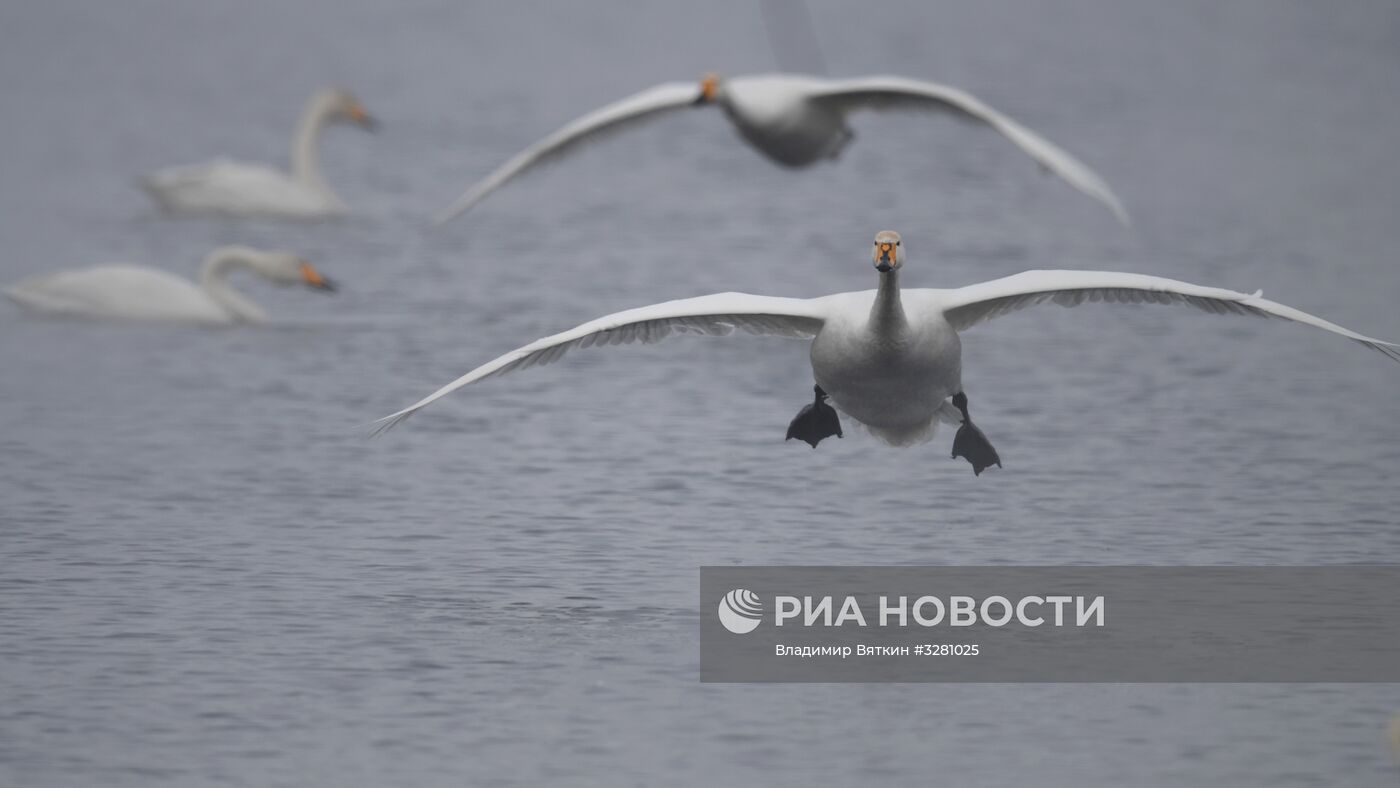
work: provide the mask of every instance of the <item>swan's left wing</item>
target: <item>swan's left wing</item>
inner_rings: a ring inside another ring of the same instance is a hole
[[[1262,291],[1252,294],[1196,285],[1166,278],[1130,273],[1068,270],[1047,270],[1027,272],[939,293],[945,316],[956,330],[961,331],[983,321],[1037,304],[1050,303],[1071,307],[1087,302],[1183,304],[1216,314],[1238,314],[1280,318],[1323,329],[1360,343],[1396,361],[1400,361],[1400,345],[1366,336],[1297,309],[1263,298]]]
[[[1035,160],[1082,192],[1106,204],[1123,224],[1129,224],[1127,212],[1105,181],[1090,168],[1062,149],[963,90],[947,85],[895,76],[876,76],[846,80],[834,80],[812,94],[814,100],[832,104],[845,111],[863,108],[882,109],[930,109],[949,110],[988,125],[1002,134]]]
[[[822,299],[800,299],[762,296],[739,293],[722,293],[666,302],[611,314],[518,348],[476,368],[409,407],[376,421],[376,434],[392,427],[427,405],[465,386],[490,377],[555,361],[572,348],[638,342],[655,343],[674,333],[694,333],[710,335],[727,335],[738,329],[752,334],[811,339],[822,328],[826,313]]]
[[[472,187],[455,202],[435,218],[435,223],[442,224],[466,211],[510,179],[535,166],[565,153],[581,144],[599,139],[604,136],[663,113],[694,105],[701,95],[701,88],[695,82],[672,82],[660,84],[596,110],[573,121],[514,156]]]

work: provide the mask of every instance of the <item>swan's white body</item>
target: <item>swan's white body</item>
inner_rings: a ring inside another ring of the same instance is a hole
[[[268,314],[233,288],[227,278],[232,271],[245,268],[277,283],[300,282],[326,290],[332,286],[304,261],[289,252],[267,252],[240,247],[223,247],[212,252],[205,261],[199,284],[158,269],[124,264],[104,265],[29,278],[6,289],[3,294],[26,309],[49,316],[97,319],[220,325],[267,322]]]
[[[810,354],[814,377],[835,406],[891,445],[909,445],[931,437],[937,422],[962,423],[948,398],[962,390],[960,332],[985,320],[1035,304],[1050,302],[1070,307],[1090,301],[1187,304],[1209,312],[1283,318],[1340,334],[1400,362],[1400,345],[1370,338],[1263,297],[1140,274],[1093,271],[1032,271],[957,289],[899,289],[897,265],[881,276],[878,290],[796,299],[729,293],[672,301],[613,314],[532,343],[482,365],[411,406],[378,421],[380,430],[390,428],[415,412],[462,387],[499,374],[554,361],[571,348],[638,341],[653,342],[679,331],[723,336],[736,328],[750,333],[812,339]]]
[[[273,216],[310,219],[343,215],[348,209],[338,196],[317,184],[304,182],[274,167],[218,159],[206,164],[177,167],[158,172],[141,181],[143,187],[165,212],[176,214],[210,214],[236,216]]]
[[[845,121],[851,112],[863,109],[898,109],[948,111],[986,125],[999,132],[1042,165],[1084,193],[1104,203],[1126,224],[1127,215],[1117,197],[1099,176],[1068,153],[968,93],[950,86],[893,76],[833,80],[810,76],[777,74],[739,77],[720,82],[712,77],[701,83],[664,83],[604,107],[574,121],[514,157],[473,186],[436,219],[442,223],[466,211],[516,175],[587,142],[651,118],[699,104],[718,103],[743,139],[778,164],[799,168],[837,156],[854,135]]]
[[[836,406],[888,444],[903,446],[931,438],[940,412],[952,423],[958,423],[954,410],[944,408],[944,401],[961,390],[961,344],[958,336],[934,304],[925,304],[921,298],[902,298],[893,273],[885,276],[881,290],[830,296],[823,300],[824,323],[813,339],[810,355],[814,378]]]
[[[348,212],[345,203],[329,187],[321,174],[318,151],[320,134],[329,123],[344,119],[370,129],[375,125],[355,98],[342,90],[325,90],[314,95],[305,109],[297,129],[292,151],[290,173],[261,164],[250,164],[221,159],[209,163],[168,168],[142,178],[139,184],[164,211],[175,214],[208,214],[238,216],[270,216],[307,219],[336,216]]]

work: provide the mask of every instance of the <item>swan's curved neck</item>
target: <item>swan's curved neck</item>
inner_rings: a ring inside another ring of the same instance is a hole
[[[236,321],[255,323],[267,323],[268,315],[258,306],[234,289],[228,281],[229,273],[238,268],[253,268],[249,258],[241,249],[217,249],[206,258],[201,274],[201,286],[213,301],[226,311]]]
[[[869,318],[870,327],[874,331],[883,335],[892,335],[901,331],[907,327],[907,319],[901,303],[897,269],[880,274],[879,284]]]
[[[321,174],[318,148],[321,131],[329,120],[334,110],[333,102],[325,97],[317,96],[305,109],[298,124],[291,157],[293,178],[298,182],[340,205],[340,198],[328,187]]]

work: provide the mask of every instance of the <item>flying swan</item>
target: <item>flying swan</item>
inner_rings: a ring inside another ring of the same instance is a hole
[[[776,163],[793,168],[808,166],[822,159],[834,159],[855,135],[846,123],[846,115],[858,109],[898,109],[947,111],[984,124],[999,132],[1048,170],[1054,172],[1080,191],[1106,204],[1125,225],[1128,221],[1126,211],[1105,182],[1096,173],[1064,151],[960,88],[894,76],[878,76],[841,80],[786,74],[746,76],[723,80],[712,73],[698,83],[666,82],[604,107],[575,120],[508,160],[474,186],[435,219],[441,224],[465,212],[516,175],[606,134],[677,109],[716,103],[747,142]]]
[[[724,293],[671,301],[612,314],[518,348],[471,371],[410,406],[375,422],[376,434],[394,426],[426,406],[463,387],[493,376],[555,361],[573,347],[659,341],[674,332],[725,335],[737,328],[752,334],[811,339],[810,360],[816,382],[814,399],[790,423],[787,435],[815,445],[826,436],[841,435],[838,415],[827,400],[890,445],[905,446],[931,438],[938,420],[959,426],[952,455],[967,458],[976,474],[1001,461],[991,443],[971,421],[960,377],[961,351],[959,333],[983,321],[1043,302],[1072,307],[1087,302],[1187,304],[1208,312],[1277,317],[1321,328],[1353,340],[1400,362],[1400,345],[1367,337],[1291,307],[1262,298],[1261,293],[1248,294],[1140,274],[1066,270],[1031,271],[956,289],[900,289],[898,279],[906,257],[899,234],[884,230],[875,236],[872,261],[878,274],[878,289],[803,299]]]
[[[3,291],[6,296],[28,310],[49,316],[223,325],[268,322],[267,313],[228,284],[228,274],[243,268],[278,284],[298,284],[324,291],[334,291],[334,284],[309,263],[288,251],[263,251],[245,247],[231,246],[218,248],[206,257],[199,284],[161,270],[142,266],[115,264],[66,271],[26,279]]]
[[[306,219],[336,216],[347,212],[346,204],[330,189],[321,175],[318,151],[319,138],[326,125],[340,122],[353,124],[368,131],[376,130],[378,123],[353,95],[342,89],[325,89],[313,95],[302,113],[292,148],[290,173],[268,166],[219,159],[209,163],[169,168],[144,177],[138,183],[164,211],[174,214],[205,214],[247,216],[267,216]]]

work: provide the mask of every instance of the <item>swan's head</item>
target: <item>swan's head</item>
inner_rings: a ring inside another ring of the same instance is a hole
[[[352,93],[347,90],[335,88],[325,91],[323,97],[329,118],[335,121],[351,124],[368,131],[375,131],[379,125],[378,121],[371,115],[367,111],[363,105]]]
[[[286,285],[300,285],[323,291],[330,292],[336,289],[335,283],[321,274],[312,264],[293,253],[282,251],[260,251],[247,254],[251,267],[266,278],[276,283]]]
[[[719,75],[714,73],[709,73],[704,76],[699,84],[700,93],[694,103],[698,105],[703,104],[712,103],[717,100],[721,87],[721,81]]]
[[[872,260],[876,270],[882,273],[888,273],[901,267],[904,259],[904,253],[900,236],[897,232],[885,230],[880,232],[875,236],[873,249]]]

